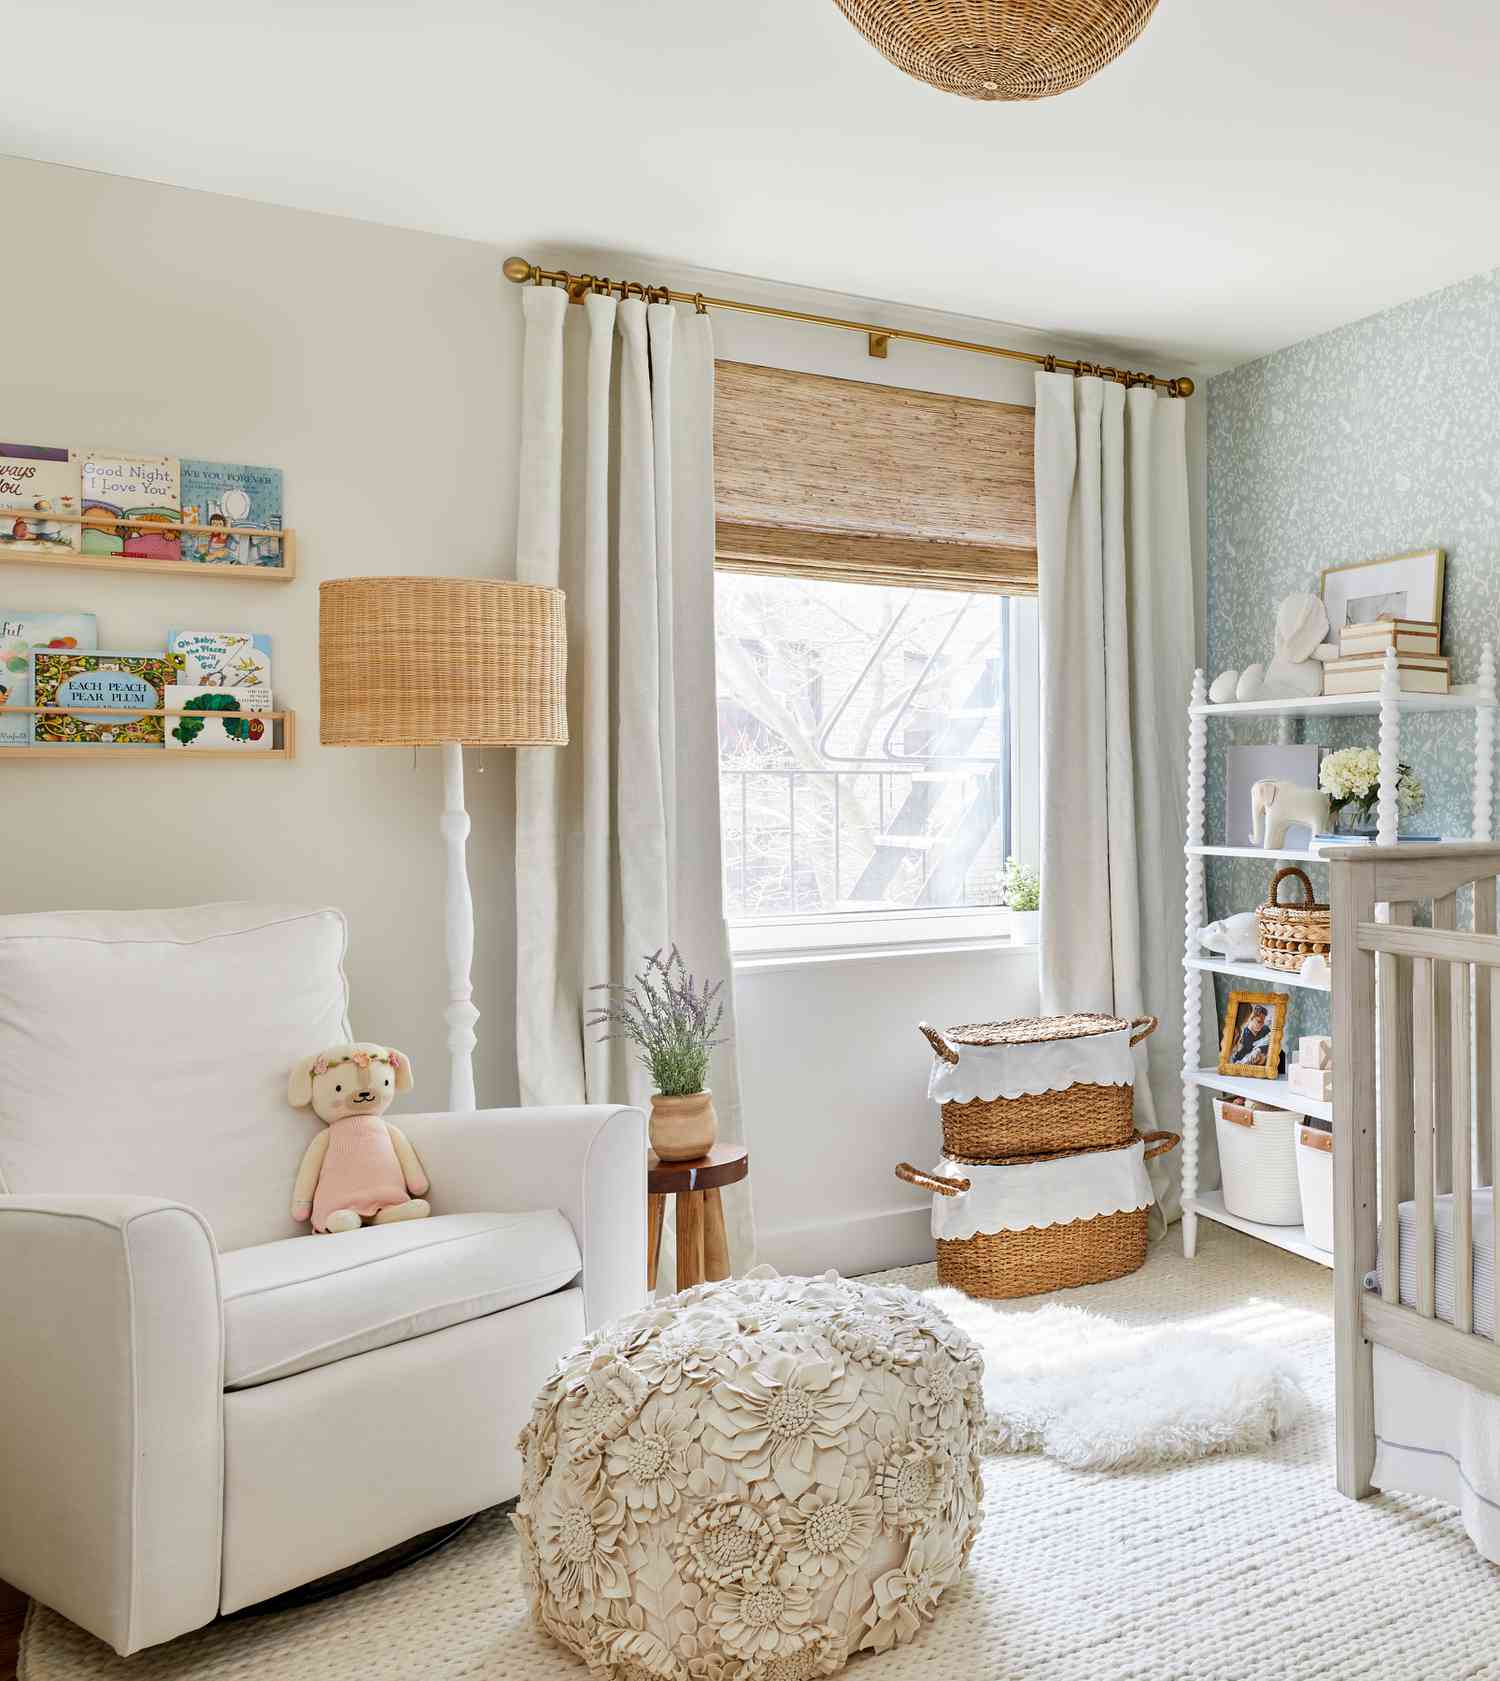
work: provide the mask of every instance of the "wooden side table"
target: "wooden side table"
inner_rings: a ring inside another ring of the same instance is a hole
[[[716,1144],[706,1156],[690,1161],[662,1162],[653,1151],[648,1153],[648,1224],[647,1239],[648,1287],[655,1291],[660,1247],[668,1195],[676,1198],[675,1233],[677,1247],[676,1284],[679,1291],[707,1281],[728,1278],[730,1270],[720,1188],[744,1180],[748,1174],[748,1150],[740,1145]]]

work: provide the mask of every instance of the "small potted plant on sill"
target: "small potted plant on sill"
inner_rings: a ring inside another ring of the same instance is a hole
[[[1040,876],[1038,872],[1021,864],[1017,857],[1007,857],[1004,872],[1006,901],[1011,913],[1012,940],[1018,944],[1035,945],[1039,939]]]
[[[718,1122],[706,1080],[711,1049],[727,1041],[716,1036],[723,1019],[722,981],[700,983],[688,972],[675,944],[664,961],[660,950],[644,959],[644,967],[629,986],[611,982],[590,988],[608,994],[608,1003],[592,1012],[586,1025],[608,1029],[600,1038],[622,1038],[632,1043],[655,1084],[649,1127],[651,1146],[662,1161],[694,1160],[707,1154],[717,1138]]]

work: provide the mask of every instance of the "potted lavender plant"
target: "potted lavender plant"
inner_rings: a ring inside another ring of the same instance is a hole
[[[624,1038],[636,1047],[639,1060],[650,1071],[655,1088],[649,1128],[652,1147],[662,1161],[693,1160],[706,1154],[716,1140],[718,1125],[710,1090],[706,1087],[710,1050],[726,1041],[716,1036],[723,1019],[722,981],[700,983],[689,973],[675,944],[664,962],[660,950],[644,958],[644,967],[629,986],[611,982],[590,988],[607,994],[607,1003],[591,1012],[586,1025],[608,1029],[600,1038]]]

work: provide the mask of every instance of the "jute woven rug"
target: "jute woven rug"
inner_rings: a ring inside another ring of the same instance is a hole
[[[853,1660],[845,1674],[862,1681],[1311,1681],[1500,1679],[1500,1571],[1483,1562],[1447,1509],[1406,1497],[1378,1496],[1356,1506],[1336,1494],[1332,1466],[1330,1274],[1221,1228],[1204,1226],[1198,1261],[1184,1262],[1176,1229],[1132,1278],[996,1310],[1025,1313],[1046,1301],[1067,1300],[1132,1323],[1202,1327],[1281,1349],[1297,1363],[1313,1405],[1312,1417],[1268,1450],[1152,1472],[1105,1474],[1069,1471],[1041,1456],[996,1458],[986,1464],[986,1521],[963,1580],[912,1646]],[[587,1671],[529,1624],[509,1523],[490,1513],[446,1550],[394,1577],[315,1607],[215,1626],[124,1661],[50,1611],[34,1608],[23,1639],[21,1681],[459,1681],[586,1681]],[[881,1281],[930,1286],[930,1267],[881,1275]]]

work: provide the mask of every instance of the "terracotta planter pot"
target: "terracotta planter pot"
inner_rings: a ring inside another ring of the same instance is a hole
[[[664,1161],[692,1160],[705,1155],[717,1139],[718,1124],[710,1090],[681,1096],[653,1095],[649,1127],[650,1142],[658,1157]]]

